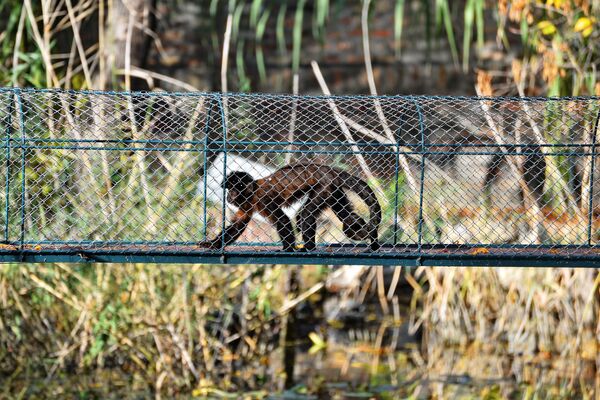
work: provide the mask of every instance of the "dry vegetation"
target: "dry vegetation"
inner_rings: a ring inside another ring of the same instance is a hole
[[[155,391],[170,396],[178,393],[213,394],[229,392],[264,394],[281,390],[285,379],[281,341],[286,315],[305,300],[313,304],[329,270],[320,268],[302,269],[302,294],[286,294],[285,288],[291,266],[238,266],[56,265],[4,265],[0,270],[0,328],[0,370],[4,393],[38,394],[43,381],[48,383],[54,393],[85,391],[85,382],[69,388],[51,383],[68,381],[73,373],[100,383],[107,391],[131,387],[144,393]],[[323,325],[324,316],[302,322],[326,342],[304,361],[310,366],[296,369],[313,394],[326,383],[348,381],[352,390],[366,389],[386,382],[391,393],[437,393],[450,395],[462,387],[451,377],[462,376],[469,391],[493,390],[496,384],[504,395],[533,391],[537,393],[578,393],[593,397],[597,376],[599,313],[598,288],[600,277],[594,270],[532,269],[423,268],[404,277],[415,288],[409,305],[398,306],[398,297],[406,296],[405,289],[386,295],[389,285],[381,289],[380,269],[365,269],[363,279],[340,295],[357,303],[379,298],[362,317],[375,328],[369,335],[368,328],[350,328],[349,340],[340,342],[328,337],[329,330],[340,326],[334,319]],[[402,343],[387,340],[404,323],[411,329],[423,328],[424,345],[401,350]],[[333,368],[338,371],[325,382],[317,378]],[[309,336],[303,336],[296,345],[311,345]]]
[[[304,268],[301,289],[293,294],[286,289],[290,267],[269,266],[51,265],[0,265],[0,397],[16,394],[26,397],[70,394],[85,397],[95,386],[102,397],[116,392],[133,396],[138,393],[227,396],[228,391],[263,398],[267,392],[281,391],[284,383],[282,333],[287,315],[306,299],[313,302],[330,271],[325,268]],[[405,276],[412,289],[408,309],[399,311],[394,293],[388,298],[389,282],[383,285],[377,268],[368,270],[340,296],[362,302],[370,295],[378,299],[377,316],[381,336],[361,336],[340,349],[321,343],[309,365],[338,360],[341,367],[367,369],[358,382],[368,389],[370,383],[392,383],[387,395],[453,397],[459,394],[477,397],[593,397],[599,395],[600,273],[591,269],[533,269],[421,268]],[[15,5],[6,30],[0,33],[3,44],[0,77],[3,84],[106,89],[113,78],[126,76],[121,87],[130,88],[130,76],[140,77],[153,84],[163,81],[186,90],[196,89],[183,82],[134,67],[127,51],[122,65],[110,65],[103,23],[99,25],[99,42],[87,49],[81,45],[81,23],[92,15],[112,15],[107,2],[41,1],[42,8],[28,0],[23,3],[0,1],[0,5]],[[551,1],[499,2],[499,41],[506,39],[506,31],[522,25],[531,29],[519,32],[532,51],[508,71],[480,75],[480,91],[485,94],[597,94],[593,48],[597,34],[591,16],[599,14],[597,2]],[[423,329],[424,339],[422,347],[399,351],[377,339],[407,321],[411,329]],[[71,32],[72,44],[66,53],[52,54],[52,45],[60,32]],[[478,23],[483,1],[468,1],[467,23]],[[131,36],[136,20],[125,17],[123,47],[131,49]],[[448,374],[465,380],[463,373],[480,380],[478,385],[453,384]],[[450,20],[448,1],[435,1],[445,22]],[[340,119],[339,123],[369,136],[355,121]],[[294,73],[298,70],[300,46],[294,34]],[[325,383],[313,377],[309,392],[317,392]],[[383,116],[380,142],[390,141]],[[228,64],[223,56],[222,87],[226,87]],[[409,187],[416,186],[402,160]],[[223,42],[229,46],[230,23]],[[470,45],[463,50],[467,67]],[[314,330],[323,336],[324,327],[315,325]],[[438,204],[431,212],[444,213]],[[559,35],[563,25],[568,34]],[[493,379],[511,377],[509,382]],[[341,373],[336,379],[350,379]],[[319,65],[313,64],[316,77]]]

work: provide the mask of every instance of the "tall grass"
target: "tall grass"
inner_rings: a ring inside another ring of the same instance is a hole
[[[244,392],[261,389],[272,392],[280,390],[285,379],[283,359],[282,318],[296,302],[284,290],[288,266],[221,266],[75,265],[54,264],[50,265],[4,265],[0,267],[0,369],[5,394],[73,374],[92,376],[102,371],[119,371],[119,381],[134,382],[142,390],[171,395],[178,393]],[[472,379],[508,379],[542,389],[558,385],[573,393],[593,394],[594,370],[598,352],[599,292],[600,275],[595,270],[533,269],[422,268],[405,276],[414,287],[409,313],[399,312],[394,305],[394,318],[379,317],[384,325],[379,334],[356,336],[363,345],[348,343],[341,364],[355,365],[366,353],[367,375],[400,385],[407,379],[420,378],[418,385],[426,387],[439,378],[464,374]],[[398,353],[396,345],[378,338],[404,320],[409,320],[411,329],[423,328],[424,340],[421,350]],[[323,268],[306,268],[301,271],[301,293],[325,279]],[[374,274],[368,274],[356,291],[352,290],[345,295],[360,300],[363,292],[374,297],[379,290]],[[335,363],[339,349],[331,342],[315,356],[327,364]],[[528,365],[544,365],[545,371],[530,369]],[[309,337],[297,337],[298,343],[310,343]],[[374,356],[378,358],[380,367],[373,369]]]

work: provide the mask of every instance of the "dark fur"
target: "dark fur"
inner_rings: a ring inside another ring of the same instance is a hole
[[[255,180],[246,172],[233,172],[227,175],[223,185],[227,190],[227,201],[239,208],[231,224],[213,240],[202,244],[214,248],[233,243],[246,229],[254,212],[260,213],[274,225],[283,243],[283,251],[295,251],[295,240],[291,221],[281,208],[289,206],[308,195],[307,201],[299,213],[297,222],[302,234],[306,250],[314,250],[316,246],[316,220],[327,207],[331,208],[343,224],[344,234],[354,240],[369,240],[371,249],[376,251],[379,247],[378,236],[378,228],[381,221],[381,207],[372,189],[362,180],[344,171],[324,165],[308,164],[294,164],[282,168],[262,179]],[[368,204],[370,216],[368,223],[356,213],[344,190],[355,192]]]

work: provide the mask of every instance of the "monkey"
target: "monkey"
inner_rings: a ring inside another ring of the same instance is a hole
[[[379,249],[378,230],[381,219],[381,207],[373,191],[366,182],[342,170],[326,165],[297,163],[286,166],[264,178],[255,180],[248,172],[238,171],[227,174],[222,186],[227,190],[227,202],[238,207],[232,223],[212,240],[198,244],[213,249],[219,249],[232,243],[245,231],[255,211],[263,216],[274,225],[283,244],[283,252],[292,252],[296,250],[294,233],[291,221],[281,208],[290,206],[307,196],[306,202],[299,212],[297,224],[301,231],[304,247],[301,251],[313,251],[316,247],[316,222],[320,214],[329,206],[342,223],[344,235],[353,240],[370,240],[370,250],[375,251]],[[356,213],[344,189],[354,192],[364,200],[369,208],[370,215],[368,223]]]

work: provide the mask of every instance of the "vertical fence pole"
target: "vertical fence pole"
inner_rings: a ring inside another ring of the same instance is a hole
[[[400,119],[396,143],[395,171],[395,179],[394,202],[394,232],[393,243],[395,247],[397,244],[398,222],[398,208],[399,186],[398,180],[399,178],[399,169],[400,147],[401,137],[403,122],[403,115],[404,107],[402,102],[400,113]]]
[[[12,134],[12,120],[14,96],[14,92],[7,92],[8,104],[8,109],[6,133],[6,170],[5,207],[5,242],[8,243],[9,241],[9,233],[10,199],[10,149]]]
[[[419,118],[419,126],[421,138],[420,143],[421,162],[420,171],[420,182],[419,205],[418,228],[418,252],[420,255],[422,251],[423,231],[423,205],[424,189],[425,167],[425,142],[424,121],[420,105],[418,99],[412,98],[417,110]]]
[[[223,163],[223,184],[222,215],[222,219],[221,252],[224,256],[225,248],[225,236],[226,214],[226,196],[224,184],[226,176],[227,170],[227,124],[222,98],[222,94],[217,95],[217,99],[220,110],[221,119],[222,127],[222,134],[223,136],[222,141]]]
[[[20,248],[22,251],[23,247],[25,234],[25,199],[26,181],[25,177],[26,167],[26,160],[25,137],[25,119],[23,109],[23,105],[21,92],[21,88],[16,88],[15,92],[17,99],[17,103],[19,110],[19,118],[21,134],[21,145],[20,147],[22,152],[21,163],[21,205],[20,240]]]
[[[594,177],[595,164],[596,148],[597,130],[600,117],[600,108],[597,112],[592,134],[591,158],[589,186],[588,223],[588,246],[591,246],[592,242],[592,236],[593,214],[593,199]]]
[[[203,240],[207,240],[207,183],[208,155],[209,139],[208,139],[210,128],[211,117],[211,113],[213,105],[213,99],[211,95],[208,100],[209,101],[208,105],[207,114],[204,132],[205,135],[204,140],[204,146],[203,175],[203,226]]]

